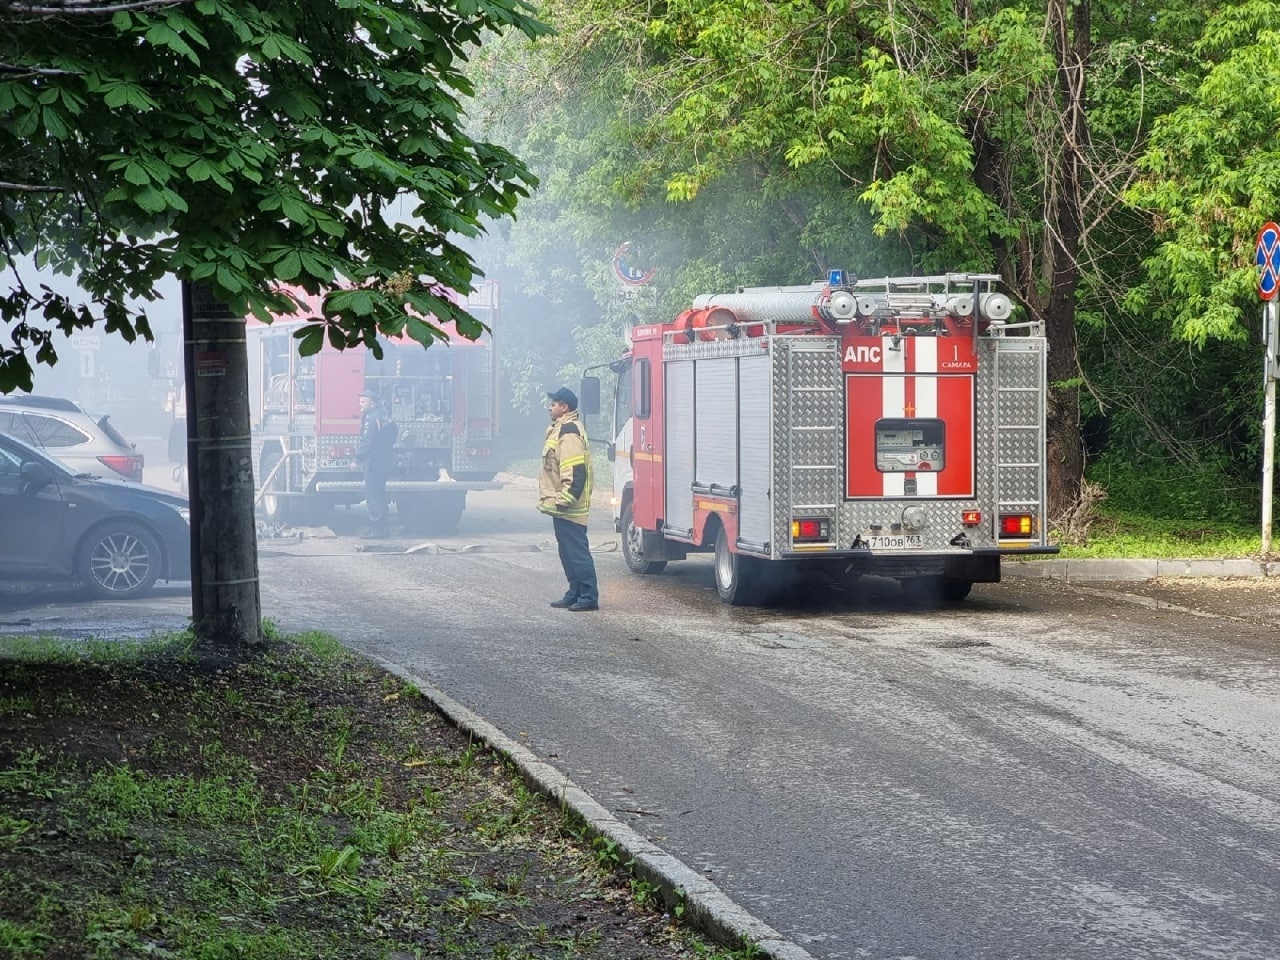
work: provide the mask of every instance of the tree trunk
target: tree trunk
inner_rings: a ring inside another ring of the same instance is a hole
[[[188,478],[192,542],[192,586],[193,628],[198,642],[213,646],[256,646],[263,644],[256,539],[245,320],[232,314],[202,287],[182,284],[188,439]]]
[[[1064,277],[1063,292],[1053,294],[1044,317],[1049,344],[1048,373],[1050,385],[1047,415],[1048,517],[1061,518],[1074,506],[1079,498],[1084,470],[1084,449],[1080,426],[1080,409],[1078,381],[1078,353],[1075,323],[1074,297],[1076,280],[1067,284]]]
[[[1043,314],[1050,347],[1048,370],[1051,387],[1047,414],[1048,476],[1048,516],[1061,517],[1077,503],[1083,481],[1084,453],[1079,414],[1079,364],[1075,317],[1075,298],[1081,275],[1079,257],[1083,226],[1084,152],[1090,135],[1085,107],[1086,65],[1090,43],[1090,0],[1079,0],[1068,7],[1067,0],[1051,0],[1046,11],[1058,65],[1058,95],[1061,112],[1056,181],[1047,186],[1045,251],[1048,275],[1048,302]]]

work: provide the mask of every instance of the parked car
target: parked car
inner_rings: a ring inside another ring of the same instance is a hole
[[[112,478],[118,477],[137,482],[143,479],[144,456],[111,424],[108,416],[92,414],[76,402],[61,398],[32,395],[0,396],[0,432],[17,438],[67,465],[73,472]]]
[[[121,480],[92,477],[77,473],[12,436],[0,434],[0,579],[46,580],[78,579],[91,598],[122,599],[145,595],[157,581],[190,580],[190,533],[187,500],[179,494]]]

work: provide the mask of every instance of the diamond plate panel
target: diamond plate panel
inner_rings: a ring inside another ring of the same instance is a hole
[[[1006,388],[1021,388],[1039,392],[1040,382],[1041,356],[1039,352],[1034,352],[1024,349],[1011,349],[1007,348],[1000,351],[999,362],[999,373],[1001,385]]]
[[[1043,404],[1043,394],[1041,390],[1021,387],[1001,388],[997,401],[1000,423],[1010,425],[1033,424],[1038,423],[1040,410]]]
[[[814,465],[838,467],[840,460],[840,438],[838,424],[816,428],[791,428],[790,446],[793,463],[797,465]]]
[[[790,545],[791,506],[798,505],[829,508],[835,522],[832,534],[838,543],[841,538],[838,507],[843,471],[842,411],[843,393],[839,339],[827,337],[809,337],[793,339],[778,338],[774,374],[776,409],[780,411],[774,441],[775,489],[781,492],[774,505],[774,554]]]
[[[979,340],[977,354],[979,372],[975,380],[975,468],[976,478],[974,508],[982,511],[985,517],[993,516],[996,493],[996,475],[992,465],[998,461],[996,425],[997,379],[990,373],[996,369],[998,343],[993,340]],[[976,544],[989,545],[993,542],[994,528],[984,524],[982,528],[968,533],[970,540]]]
[[[961,523],[961,514],[964,509],[971,509],[975,501],[963,500],[946,500],[866,501],[847,502],[842,509],[844,537],[840,544],[841,548],[848,548],[856,535],[889,534],[902,531],[894,528],[902,524],[904,510],[911,508],[923,508],[925,519],[924,529],[917,531],[923,538],[925,551],[955,551],[948,541],[960,533],[965,533],[973,546],[988,546],[992,544],[992,520],[988,512],[984,511],[985,522],[981,528],[964,528]]]
[[[1038,464],[1042,458],[1041,447],[1041,438],[1039,430],[1033,427],[1022,427],[1020,428],[1008,428],[1002,431],[1001,440],[1001,462],[1007,463]]]
[[[1015,506],[1039,505],[1040,499],[1039,493],[1041,472],[1038,467],[1021,467],[1002,465],[999,469],[1000,507],[1005,509]]]

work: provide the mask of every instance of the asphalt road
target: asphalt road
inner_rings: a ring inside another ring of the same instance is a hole
[[[564,590],[547,521],[531,511],[529,490],[476,495],[458,536],[406,553],[411,541],[365,544],[348,536],[260,543],[264,612],[287,630],[318,628],[420,675],[568,775],[620,819],[717,885],[738,903],[818,958],[1266,958],[1280,957],[1280,645],[1273,623],[1280,604],[1275,583],[1089,584],[1010,578],[1000,585],[981,585],[957,608],[930,610],[887,581],[869,581],[848,596],[819,593],[787,608],[764,611],[727,608],[716,600],[708,559],[694,558],[652,578],[627,573],[605,519],[593,527],[604,609],[575,615],[546,606]],[[57,633],[120,613],[56,603],[0,611],[0,631],[22,617]],[[181,593],[128,607],[137,620],[156,625],[183,614]],[[354,514],[336,524],[344,535],[360,524]]]

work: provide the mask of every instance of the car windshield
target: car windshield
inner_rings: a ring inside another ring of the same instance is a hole
[[[6,434],[0,434],[0,457],[5,461],[5,465],[19,471],[23,463],[33,461],[46,465],[57,477],[66,478],[76,475],[64,465],[43,455],[18,439]]]

